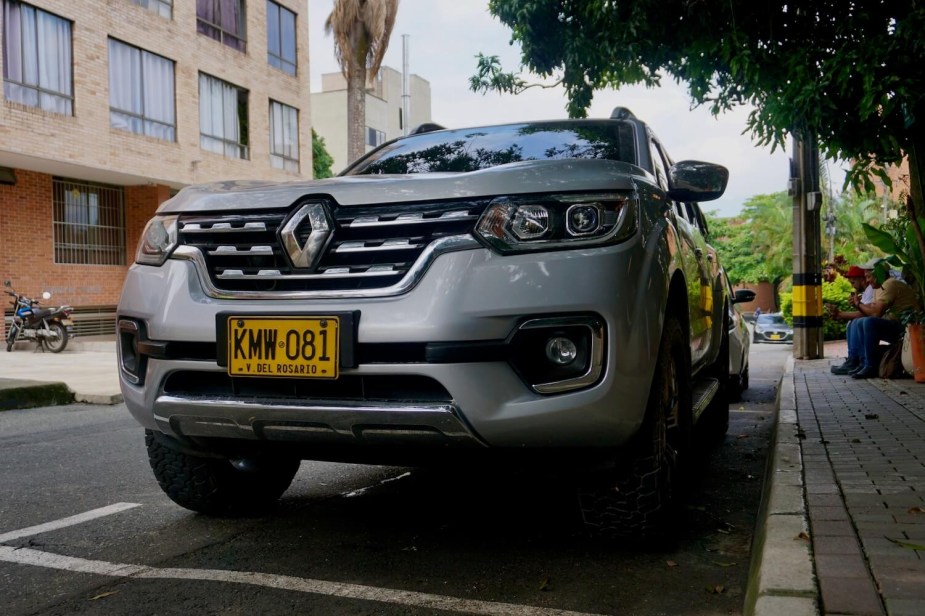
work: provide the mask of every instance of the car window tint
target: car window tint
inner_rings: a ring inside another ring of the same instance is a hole
[[[562,159],[603,159],[637,164],[632,125],[618,121],[571,121],[528,124],[508,125],[427,133],[393,141],[372,152],[344,172],[345,175],[372,174],[397,174],[441,172],[467,172],[519,161]]]

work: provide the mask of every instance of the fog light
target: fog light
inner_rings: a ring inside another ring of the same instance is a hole
[[[548,340],[545,347],[546,357],[551,363],[562,366],[568,365],[576,359],[578,352],[576,344],[568,338],[560,336],[555,336]]]

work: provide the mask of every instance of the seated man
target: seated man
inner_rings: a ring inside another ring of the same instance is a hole
[[[875,288],[875,298],[872,304],[866,305],[859,303],[857,307],[864,316],[859,318],[849,332],[849,359],[851,359],[851,349],[855,349],[859,367],[850,373],[853,378],[859,379],[879,376],[879,358],[877,348],[881,340],[890,343],[898,341],[902,335],[904,328],[898,317],[907,309],[919,309],[919,302],[914,291],[909,285],[887,275],[884,266],[877,267],[883,259],[874,259],[860,267],[865,270],[867,282]]]
[[[857,324],[857,319],[866,316],[859,308],[859,304],[869,305],[873,303],[875,294],[873,286],[867,283],[865,270],[857,265],[852,265],[844,275],[856,292],[849,297],[849,302],[855,309],[851,311],[841,311],[835,304],[828,304],[826,308],[829,318],[848,321],[846,329],[848,340],[857,341],[857,336],[853,336],[851,331]],[[832,374],[847,375],[860,367],[860,349],[848,347],[848,357],[843,364],[831,367]]]

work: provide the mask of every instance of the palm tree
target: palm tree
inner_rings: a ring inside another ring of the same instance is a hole
[[[348,126],[348,156],[351,162],[365,153],[365,102],[367,75],[378,73],[387,48],[398,10],[398,0],[335,0],[333,9],[325,23],[325,33],[334,35],[335,53],[347,82]]]

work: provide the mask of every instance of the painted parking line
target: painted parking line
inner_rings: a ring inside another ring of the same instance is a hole
[[[81,514],[42,524],[6,533],[0,535],[0,543],[5,542],[24,537],[51,531],[78,524],[117,513],[140,506],[140,504],[130,503],[117,503],[112,505],[89,511]]]
[[[87,559],[55,554],[39,550],[0,545],[0,562],[5,562],[80,573],[100,575],[126,579],[159,579],[209,581],[242,584],[282,590],[432,609],[489,616],[599,616],[603,615],[540,607],[496,602],[472,600],[433,594],[255,572],[206,569],[162,568]],[[49,530],[67,526],[119,512],[136,505],[121,503],[57,521],[4,534],[0,538],[16,538],[36,534],[35,529]]]

